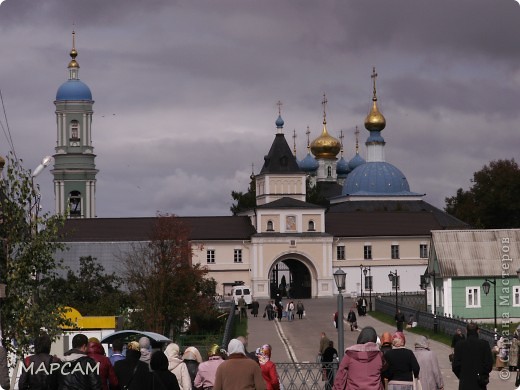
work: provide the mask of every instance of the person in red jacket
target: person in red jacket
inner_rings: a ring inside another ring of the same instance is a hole
[[[118,389],[118,379],[109,358],[105,356],[105,352],[102,345],[98,342],[92,341],[88,343],[87,352],[88,356],[95,360],[99,365],[99,375],[101,379],[102,385],[102,390]]]
[[[266,384],[266,390],[280,390],[280,386],[279,379],[276,368],[275,364],[270,360],[272,348],[269,344],[266,344],[261,347],[257,349],[257,355],[259,360],[262,376]]]

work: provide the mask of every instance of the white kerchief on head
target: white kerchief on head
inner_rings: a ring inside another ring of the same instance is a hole
[[[229,342],[228,347],[228,353],[229,355],[239,353],[245,355],[245,351],[244,346],[242,342],[236,339],[233,339]]]

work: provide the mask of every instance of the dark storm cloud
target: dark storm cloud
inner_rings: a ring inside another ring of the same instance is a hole
[[[336,137],[343,128],[346,159],[354,156],[354,127],[359,126],[362,155],[367,134],[362,125],[372,97],[371,70],[377,66],[379,103],[388,123],[384,132],[387,160],[405,172],[413,191],[429,194],[427,199],[438,206],[459,187],[468,187],[473,173],[492,159],[518,157],[518,115],[516,109],[520,79],[517,42],[520,31],[520,6],[513,0],[413,1],[409,0],[319,1],[267,1],[217,0],[213,1],[61,0],[6,0],[0,7],[0,83],[17,152],[31,169],[44,155],[53,153],[56,129],[53,100],[58,86],[66,80],[73,21],[75,25],[81,79],[91,87],[94,100],[93,140],[98,170],[97,205],[98,216],[152,215],[157,211],[189,215],[228,214],[232,189],[246,191],[253,162],[258,173],[275,134],[276,100],[281,99],[287,141],[293,147],[292,132],[296,129],[298,159],[306,155],[306,127],[310,125],[311,141],[321,132],[323,92],[328,96],[327,118],[329,132]],[[39,177],[44,207],[53,210],[52,176],[47,171]],[[2,140],[0,153],[6,155],[8,147]]]

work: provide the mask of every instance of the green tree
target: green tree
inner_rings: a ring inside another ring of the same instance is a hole
[[[456,195],[445,199],[446,204],[445,211],[477,228],[516,228],[520,227],[520,185],[520,169],[515,159],[490,161],[489,165],[485,165],[480,171],[475,172],[471,181],[472,185],[470,189],[466,191],[461,188],[457,190]]]
[[[57,278],[52,284],[52,289],[55,294],[63,296],[65,301],[66,305],[77,309],[83,316],[109,316],[120,315],[130,304],[130,298],[128,293],[120,288],[124,281],[122,277],[117,276],[115,273],[107,274],[104,267],[98,263],[96,258],[90,256],[79,258],[79,270],[75,272],[68,270],[66,278]]]
[[[247,192],[242,192],[232,191],[231,195],[235,202],[230,208],[231,212],[235,215],[239,213],[256,207],[256,180],[254,175],[250,175],[251,180]]]
[[[16,352],[20,356],[28,351],[32,340],[43,328],[52,338],[61,333],[61,326],[68,324],[63,315],[62,299],[53,294],[49,287],[56,275],[56,271],[60,265],[54,258],[55,251],[64,247],[59,242],[58,230],[63,224],[64,220],[62,216],[49,214],[39,215],[39,194],[33,185],[31,172],[24,169],[21,160],[16,160],[11,153],[7,159],[6,175],[0,181],[1,216],[0,223],[0,236],[3,241],[3,250],[0,268],[0,280],[7,284],[6,297],[1,304],[1,314],[4,345],[11,346],[10,341],[15,340],[18,346]]]
[[[180,219],[173,215],[158,215],[149,242],[134,246],[132,250],[122,256],[121,260],[125,267],[124,276],[129,289],[136,306],[132,312],[130,319],[133,327],[154,331],[175,338],[187,324],[188,319],[193,322],[198,317],[206,317],[213,311],[216,282],[213,278],[206,278],[208,271],[199,264],[192,265],[192,252],[189,237],[189,229]]]

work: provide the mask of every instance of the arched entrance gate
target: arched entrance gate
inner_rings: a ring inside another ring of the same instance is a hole
[[[306,264],[300,260],[293,258],[285,258],[276,261],[271,268],[269,272],[270,288],[270,297],[274,299],[278,293],[282,298],[286,297],[294,299],[307,299],[312,297],[312,283],[311,272]]]

